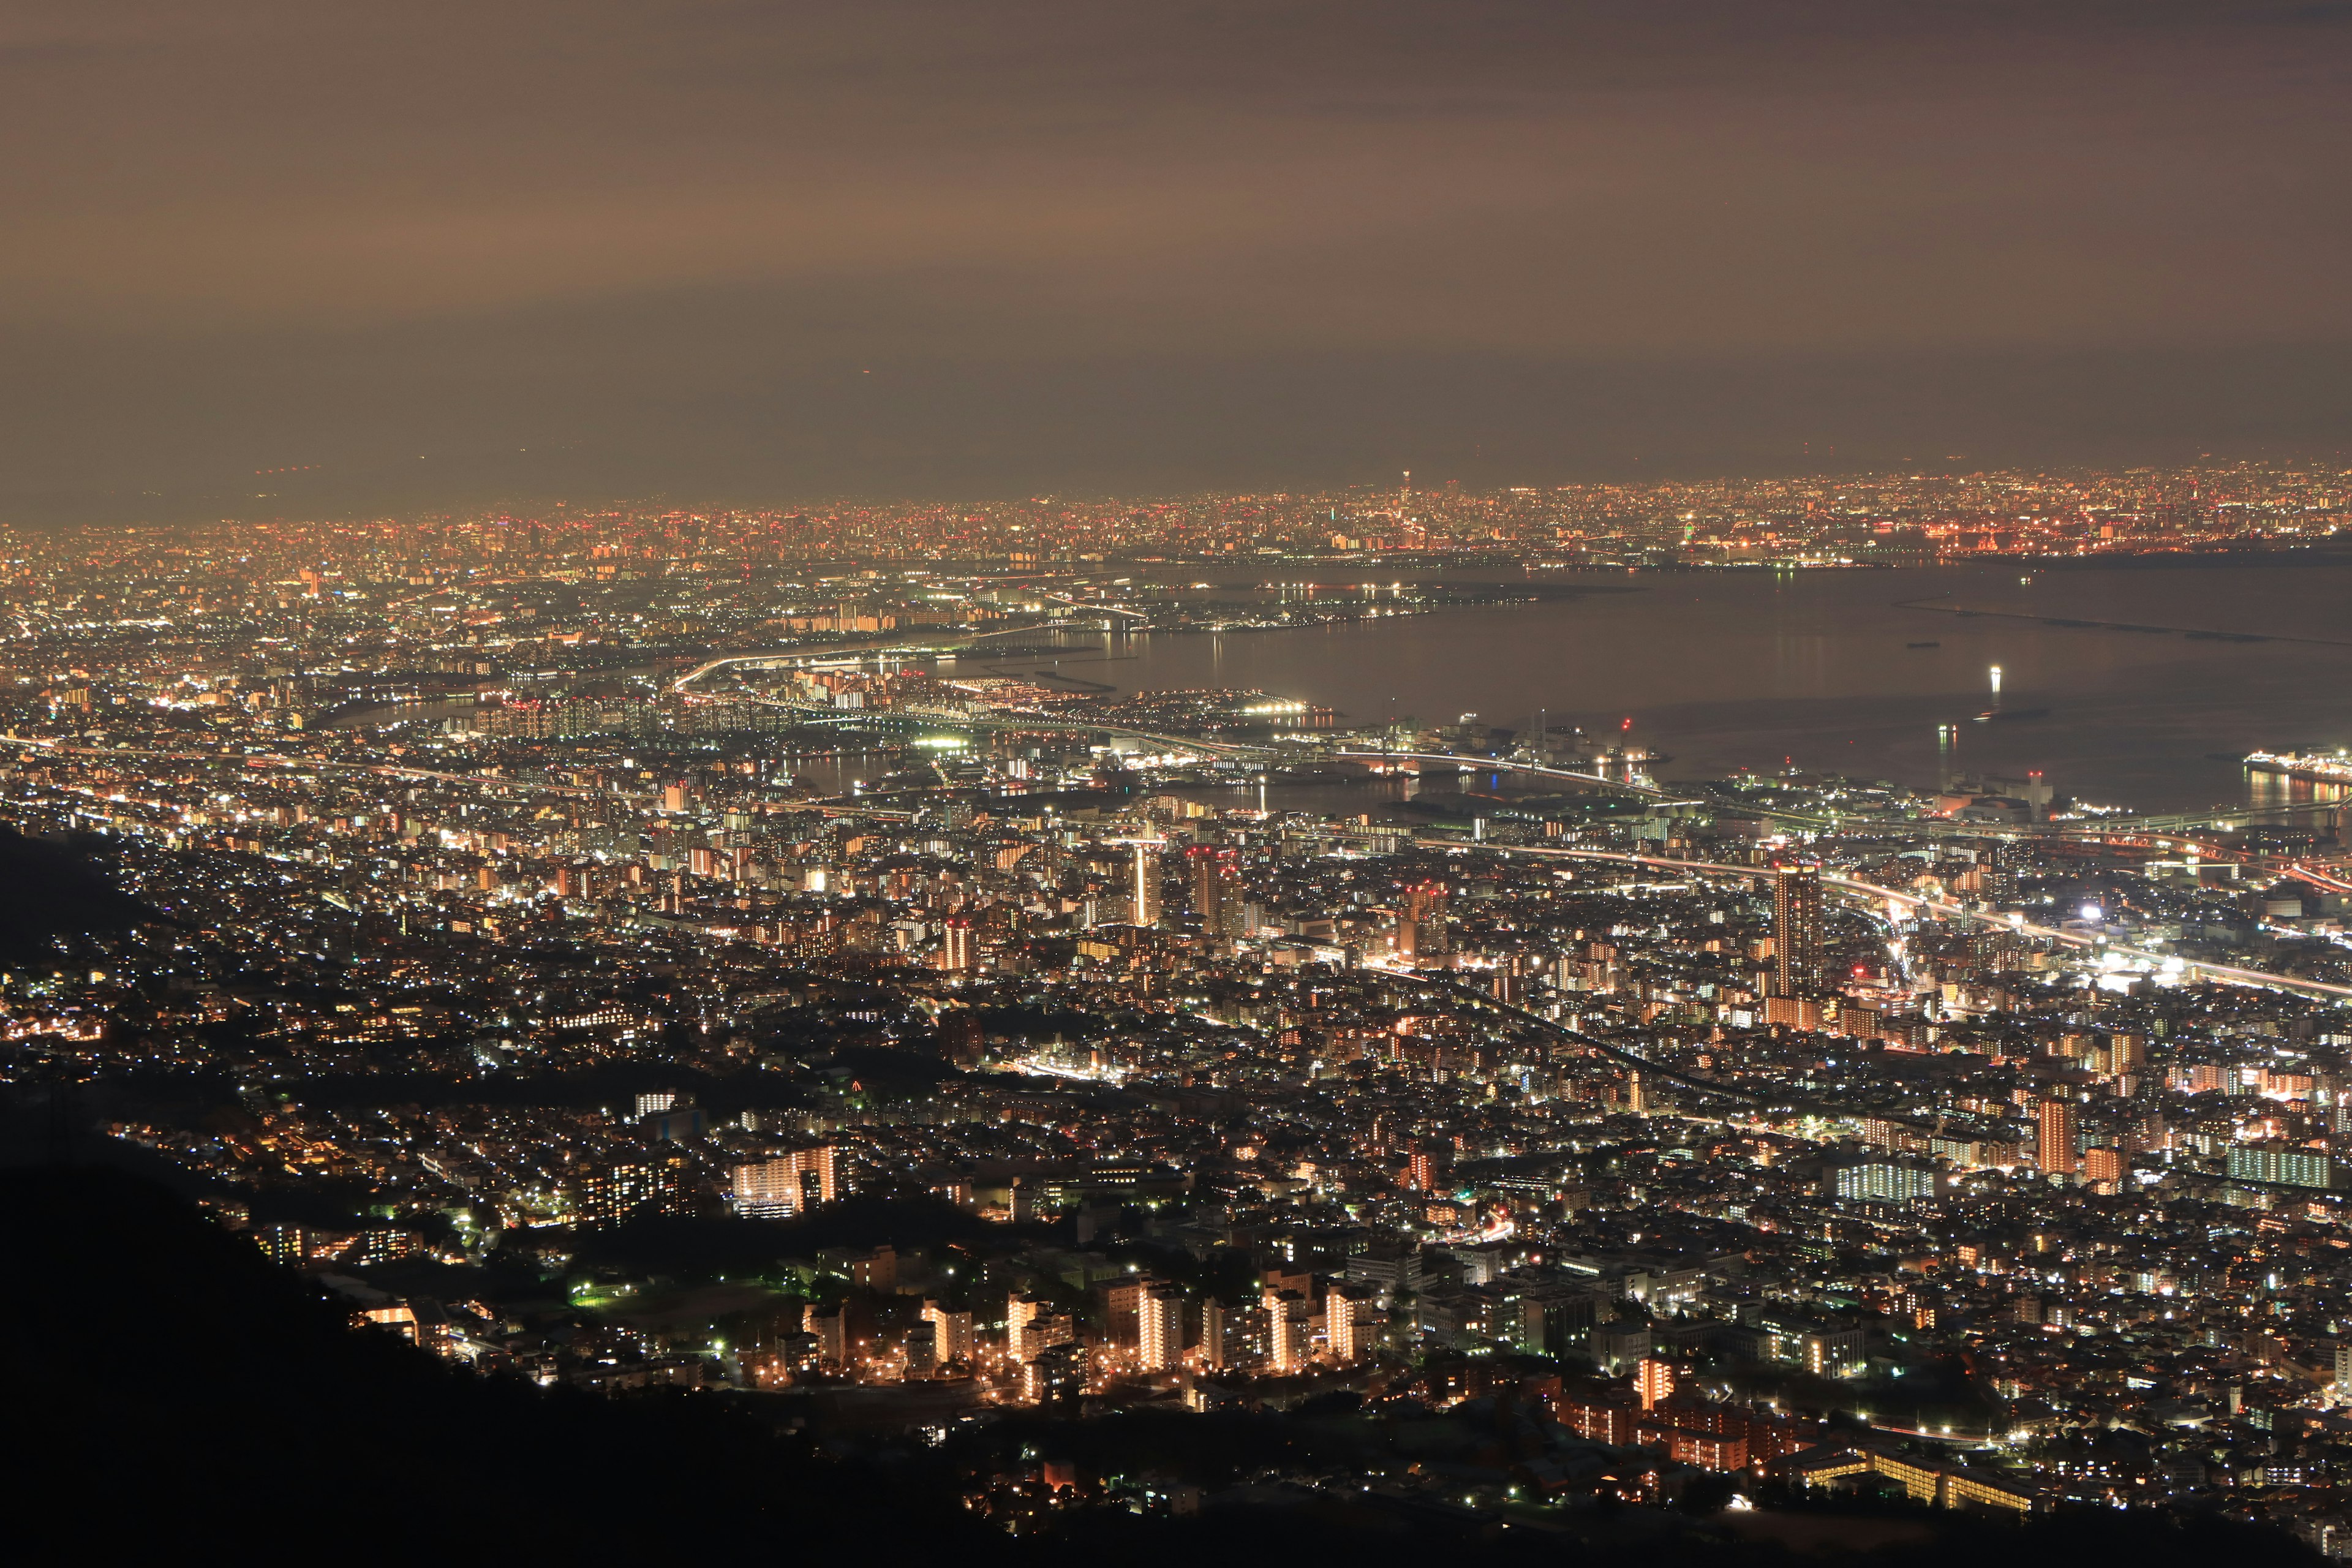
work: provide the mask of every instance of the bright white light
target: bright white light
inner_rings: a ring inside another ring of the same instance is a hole
[[[2101,906],[2095,903],[2086,902],[2081,908],[2079,914],[2082,921],[2095,922],[2102,921],[2104,912]]]

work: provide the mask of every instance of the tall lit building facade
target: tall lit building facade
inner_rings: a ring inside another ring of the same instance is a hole
[[[932,1325],[934,1336],[933,1356],[936,1364],[944,1365],[955,1362],[969,1362],[973,1358],[974,1345],[973,1315],[971,1311],[947,1309],[935,1300],[926,1300],[922,1311],[923,1320]]]
[[[1264,1303],[1249,1301],[1229,1305],[1209,1296],[1202,1301],[1201,1358],[1203,1365],[1219,1370],[1263,1365],[1270,1357],[1269,1310]]]
[[[1325,1294],[1326,1342],[1332,1360],[1347,1364],[1360,1360],[1370,1349],[1367,1329],[1368,1303],[1349,1289],[1334,1287]]]
[[[1008,1300],[1005,1330],[1007,1353],[1015,1363],[1024,1363],[1035,1353],[1028,1342],[1029,1324],[1048,1310],[1047,1304],[1035,1298],[1015,1293]]]
[[[739,1165],[732,1171],[732,1203],[737,1212],[761,1217],[789,1217],[835,1200],[838,1194],[835,1147],[825,1145],[793,1152],[772,1160]]]
[[[640,1217],[691,1215],[694,1202],[684,1157],[672,1155],[617,1163],[591,1174],[583,1184],[580,1204],[581,1223],[591,1228],[611,1228]]]
[[[1302,1371],[1309,1361],[1311,1343],[1310,1303],[1295,1290],[1265,1291],[1261,1303],[1265,1315],[1267,1334],[1266,1363],[1276,1374]]]
[[[1023,1365],[1034,1361],[1046,1348],[1073,1341],[1076,1337],[1075,1324],[1069,1315],[1058,1311],[1048,1302],[1030,1296],[1016,1294],[1009,1299],[1007,1316],[1007,1349],[1013,1359]]]
[[[1241,916],[1237,857],[1233,849],[1209,845],[1194,845],[1184,851],[1184,860],[1193,912],[1200,930],[1209,936],[1233,935]]]
[[[1449,932],[1445,917],[1447,891],[1444,882],[1432,879],[1415,883],[1405,889],[1400,912],[1396,942],[1399,957],[1409,960],[1439,960],[1450,952]]]
[[[1143,1370],[1165,1370],[1178,1366],[1183,1354],[1184,1304],[1182,1296],[1170,1287],[1156,1281],[1146,1284],[1138,1299],[1138,1363]]]
[[[974,923],[969,916],[952,916],[943,922],[940,968],[948,973],[964,973],[974,969]]]
[[[1139,841],[1134,844],[1129,891],[1132,922],[1139,926],[1157,926],[1161,917],[1160,864],[1152,844]]]
[[[1781,867],[1774,883],[1774,994],[1783,997],[1812,997],[1823,994],[1827,989],[1823,889],[1818,868],[1809,867]]]
[[[2038,1110],[2037,1163],[2044,1173],[2073,1174],[2078,1170],[2079,1159],[2076,1149],[2077,1121],[2075,1107],[2071,1101],[2051,1099],[2041,1101]]]

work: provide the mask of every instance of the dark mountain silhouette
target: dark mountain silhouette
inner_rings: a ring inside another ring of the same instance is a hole
[[[830,1460],[716,1401],[687,1395],[614,1401],[451,1367],[382,1331],[358,1330],[302,1276],[278,1267],[164,1190],[119,1171],[0,1172],[0,1248],[11,1282],[0,1298],[0,1354],[11,1401],[0,1474],[9,1493],[12,1544],[24,1561],[118,1559],[137,1552],[236,1550],[278,1555],[605,1561],[647,1552],[667,1561],[718,1553],[872,1552],[895,1540],[983,1558],[998,1539],[960,1518],[944,1486],[909,1495],[876,1468]]]
[[[89,852],[98,843],[94,836],[79,836],[64,840],[27,837],[12,826],[0,823],[0,964],[35,961],[61,938],[117,933],[151,922],[177,926],[184,923],[119,889]]]

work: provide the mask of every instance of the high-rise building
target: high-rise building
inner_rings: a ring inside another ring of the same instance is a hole
[[[950,974],[969,973],[974,966],[974,923],[969,916],[951,916],[943,923],[943,942],[940,968]]]
[[[2228,1174],[2234,1179],[2273,1184],[2330,1189],[2346,1185],[2336,1163],[2325,1146],[2314,1147],[2274,1142],[2233,1145],[2228,1152]]]
[[[1155,844],[1139,840],[1134,845],[1129,892],[1132,923],[1141,927],[1159,924],[1161,913],[1160,869]]]
[[[1827,990],[1823,892],[1819,869],[1810,867],[1782,867],[1774,884],[1774,994],[1785,997],[1815,997]]]
[[[937,1020],[938,1041],[941,1054],[950,1063],[961,1068],[978,1065],[986,1052],[986,1031],[980,1016],[969,1008],[958,1008],[940,1014]]]
[[[2042,1100],[2038,1108],[2037,1163],[2044,1173],[2072,1174],[2078,1170],[2076,1110],[2072,1101],[2051,1099]]]
[[[1014,1361],[1024,1365],[1034,1361],[1045,1348],[1075,1339],[1074,1321],[1066,1314],[1056,1312],[1049,1302],[1029,1296],[1016,1294],[1008,1300],[1007,1325],[1007,1350]]]
[[[1014,1363],[1025,1364],[1034,1352],[1028,1347],[1026,1336],[1029,1323],[1047,1310],[1047,1304],[1033,1297],[1014,1292],[1008,1300],[1006,1318],[1006,1352]]]
[[[706,1112],[700,1108],[688,1103],[639,1116],[637,1125],[646,1136],[658,1142],[687,1142],[700,1139],[707,1131]]]
[[[824,1145],[793,1152],[768,1161],[737,1165],[732,1172],[732,1204],[737,1212],[759,1217],[790,1217],[837,1198],[835,1146]]]
[[[1164,1370],[1178,1365],[1183,1353],[1184,1303],[1181,1296],[1173,1288],[1159,1281],[1148,1282],[1138,1298],[1138,1364],[1145,1370]]]
[[[1237,857],[1233,849],[1211,845],[1194,845],[1184,851],[1185,866],[1194,917],[1202,933],[1213,936],[1232,935],[1239,921]]]
[[[2118,1033],[2111,1038],[2107,1054],[2107,1066],[2112,1074],[2118,1076],[2141,1073],[2147,1066],[2146,1037],[2137,1033]]]
[[[1087,1373],[1087,1358],[1083,1346],[1066,1339],[1045,1348],[1024,1366],[1024,1397],[1046,1407],[1075,1407],[1084,1394]]]
[[[1369,1348],[1365,1334],[1370,1303],[1347,1289],[1334,1285],[1326,1291],[1325,1301],[1326,1342],[1332,1359],[1344,1363],[1358,1361]]]
[[[1102,1303],[1101,1325],[1105,1343],[1114,1350],[1135,1351],[1140,1342],[1140,1310],[1143,1298],[1158,1282],[1149,1276],[1131,1276],[1097,1286]],[[1079,1224],[1079,1236],[1089,1237],[1090,1217],[1082,1210]]]
[[[959,1361],[969,1362],[973,1354],[973,1316],[971,1311],[947,1309],[935,1300],[926,1300],[922,1310],[922,1319],[932,1326],[934,1335],[933,1358],[935,1364],[941,1365]]]
[[[1310,1343],[1310,1303],[1296,1291],[1268,1291],[1263,1297],[1262,1305],[1265,1313],[1268,1342],[1266,1359],[1270,1369],[1278,1373],[1301,1372],[1308,1363]]]
[[[1675,1370],[1673,1363],[1654,1358],[1643,1358],[1635,1369],[1634,1386],[1643,1409],[1653,1410],[1671,1396],[1675,1387]]]
[[[1832,1194],[1841,1200],[1903,1205],[1934,1200],[1941,1194],[1941,1182],[1937,1169],[1916,1160],[1879,1158],[1836,1167],[1832,1175]]]
[[[2017,862],[2019,851],[2005,841],[1995,840],[1984,847],[1979,853],[1980,884],[1984,903],[1992,908],[2008,908],[2016,902]]]
[[[1407,1185],[1414,1191],[1432,1192],[1438,1186],[1435,1156],[1424,1150],[1416,1142],[1408,1153],[1406,1173]]]
[[[691,1215],[694,1196],[688,1181],[685,1157],[672,1154],[619,1162],[590,1174],[583,1184],[579,1207],[581,1224],[590,1228],[610,1228],[641,1217]]]
[[[1269,1314],[1263,1303],[1250,1302],[1229,1306],[1210,1297],[1202,1304],[1202,1360],[1211,1368],[1226,1369],[1261,1364],[1269,1357]]]
[[[829,1307],[812,1302],[803,1309],[803,1332],[814,1338],[819,1360],[836,1367],[846,1366],[848,1359],[845,1311],[842,1304],[836,1303]]]
[[[1444,957],[1450,951],[1450,934],[1445,917],[1447,891],[1444,882],[1430,879],[1406,888],[1399,917],[1396,949],[1401,958],[1433,961]]]
[[[1213,1296],[1204,1296],[1202,1305],[1200,1350],[1202,1363],[1211,1368],[1221,1368],[1232,1364],[1228,1349],[1227,1308]]]
[[[1383,1307],[1393,1306],[1399,1294],[1417,1294],[1423,1289],[1427,1271],[1420,1247],[1414,1243],[1374,1240],[1363,1252],[1349,1255],[1344,1270],[1349,1284],[1361,1286]]]

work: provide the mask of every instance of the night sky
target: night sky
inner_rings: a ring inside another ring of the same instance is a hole
[[[691,502],[1156,490],[1451,479],[1475,485],[1846,468],[2352,454],[2352,4],[1514,4],[757,3],[21,4],[0,5],[0,521],[240,515],[656,496]]]

